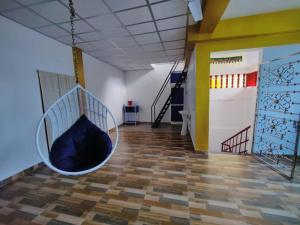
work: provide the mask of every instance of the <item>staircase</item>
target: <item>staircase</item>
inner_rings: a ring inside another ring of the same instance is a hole
[[[228,152],[241,154],[242,153],[246,154],[247,152],[247,142],[249,141],[248,132],[251,126],[250,125],[245,128],[229,138],[221,143],[221,151],[224,152]]]
[[[171,103],[171,101],[174,96],[177,92],[175,91],[171,91],[171,93],[165,102],[158,115],[156,117],[156,111],[157,103],[162,95],[166,87],[170,80],[171,75],[175,70],[179,62],[174,62],[174,63],[167,77],[164,82],[155,99],[151,107],[151,124],[153,128],[158,128],[163,118]],[[173,88],[173,90],[175,90],[181,87],[182,83],[185,81],[187,74],[187,72],[186,71],[182,71],[181,75]]]

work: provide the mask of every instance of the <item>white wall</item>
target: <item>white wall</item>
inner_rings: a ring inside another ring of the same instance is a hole
[[[73,74],[73,68],[71,48],[67,46],[22,26],[12,21],[0,16],[0,31],[1,29],[0,42],[0,105],[0,181],[19,172],[41,161],[40,160],[35,145],[35,135],[38,122],[42,114],[41,99],[36,71],[37,69],[64,74]],[[112,79],[100,79],[110,81],[106,83],[105,90],[112,90],[106,94],[114,97],[114,101],[120,105],[115,107],[109,105],[113,112],[117,112],[116,108],[121,108],[117,117],[120,122],[120,114],[124,91],[120,91],[120,86],[123,82],[122,72],[86,55],[84,57],[87,85],[97,95],[102,96],[96,91],[97,87],[92,85],[94,73],[100,76],[113,76]],[[104,96],[104,102],[111,102],[107,96]],[[95,83],[101,83],[97,76]],[[105,86],[99,86],[103,90]],[[119,93],[123,93],[122,97]]]
[[[12,175],[41,161],[39,159],[35,145],[35,135],[38,122],[42,114],[41,100],[36,70],[41,69],[47,71],[73,75],[72,56],[70,48],[7,19],[0,17],[0,27],[1,31],[0,40],[0,47],[1,51],[0,56],[0,114],[0,180]]]
[[[249,125],[251,125],[250,133],[249,134],[250,140],[252,140],[252,136],[255,113],[257,87],[252,88],[239,88],[217,89],[210,89],[210,102],[209,135],[209,151],[217,152],[221,152],[221,142],[222,142],[236,133]],[[236,74],[238,73],[242,74],[259,70],[259,66],[261,59],[262,49],[248,49],[246,50],[242,50],[222,52],[216,52],[211,54],[211,57],[216,57],[218,58],[234,56],[242,56],[243,58],[242,62],[226,64],[211,64],[210,69],[212,75]],[[250,153],[252,141],[250,141],[247,147]]]
[[[151,122],[151,113],[150,109],[153,102],[171,68],[173,64],[169,63],[165,63],[163,64],[154,64],[152,70],[127,71],[125,79],[126,79],[127,100],[132,100],[140,106],[140,111],[139,115],[142,122]],[[159,112],[166,100],[170,94],[171,90],[170,84],[168,84],[163,94],[157,104],[156,111],[157,116]],[[162,122],[170,122],[171,120],[170,107],[164,117]],[[183,69],[183,64],[179,64],[176,71],[179,71]]]
[[[189,115],[188,120],[188,129],[194,146],[195,148],[195,132],[196,120],[195,116],[196,110],[196,93],[195,89],[196,75],[196,61],[195,54],[196,50],[195,48],[192,54],[188,68],[188,72],[185,86],[184,95],[184,110],[188,112]]]
[[[254,122],[255,112],[256,96],[257,88],[256,87],[252,88],[241,88],[219,89],[210,89],[210,117],[209,122],[210,126],[209,131],[209,152],[221,152],[221,143],[236,133],[249,125],[251,125],[249,136],[250,140],[252,139],[253,126]],[[251,140],[247,147],[250,153],[251,148]]]
[[[123,123],[122,114],[122,107],[126,102],[126,92],[124,72],[118,69],[96,59],[88,55],[84,54],[83,56],[85,76],[86,88],[90,91],[96,96],[110,109],[117,121],[119,125]],[[109,120],[109,124],[108,125],[109,129],[113,127],[112,121]]]

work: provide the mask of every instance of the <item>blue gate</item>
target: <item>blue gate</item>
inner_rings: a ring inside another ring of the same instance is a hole
[[[299,131],[300,109],[300,53],[283,58],[275,60],[265,63],[260,66],[260,74],[257,101],[255,126],[254,137],[254,142],[252,152],[256,158],[262,161],[284,176],[291,179],[293,176],[297,158],[297,153],[299,156]]]

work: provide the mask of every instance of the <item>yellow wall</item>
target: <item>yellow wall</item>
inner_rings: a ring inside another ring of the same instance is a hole
[[[221,21],[213,34],[201,34],[189,32],[188,38],[188,42],[196,43],[196,113],[196,129],[194,138],[196,151],[201,151],[206,152],[209,148],[208,144],[209,124],[209,86],[210,64],[210,53],[216,51],[236,50],[237,49],[256,48],[279,45],[295,44],[300,43],[300,9],[275,13],[271,13],[258,16],[252,16],[240,18]]]

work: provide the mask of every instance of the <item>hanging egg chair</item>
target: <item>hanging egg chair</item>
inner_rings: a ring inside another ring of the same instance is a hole
[[[36,144],[38,152],[43,162],[51,169],[63,175],[81,175],[89,173],[101,168],[111,157],[115,151],[118,143],[118,127],[115,118],[109,109],[96,97],[91,93],[79,85],[77,85],[58,99],[49,107],[42,117],[38,125],[36,136]],[[69,0],[72,41],[72,46],[76,48],[74,36],[74,25],[75,11],[72,0]],[[109,136],[108,121],[111,122],[115,131],[113,142]],[[78,84],[78,78],[76,54],[72,54],[74,58],[76,83]]]
[[[36,145],[40,156],[43,162],[51,169],[63,175],[81,175],[92,172],[100,168],[109,160],[116,149],[118,141],[118,127],[115,118],[108,108],[90,92],[77,85],[72,89],[56,101],[44,114],[39,123],[36,135]],[[108,133],[108,125],[109,117],[115,130],[114,142],[112,143]],[[45,142],[47,139],[49,148]]]

